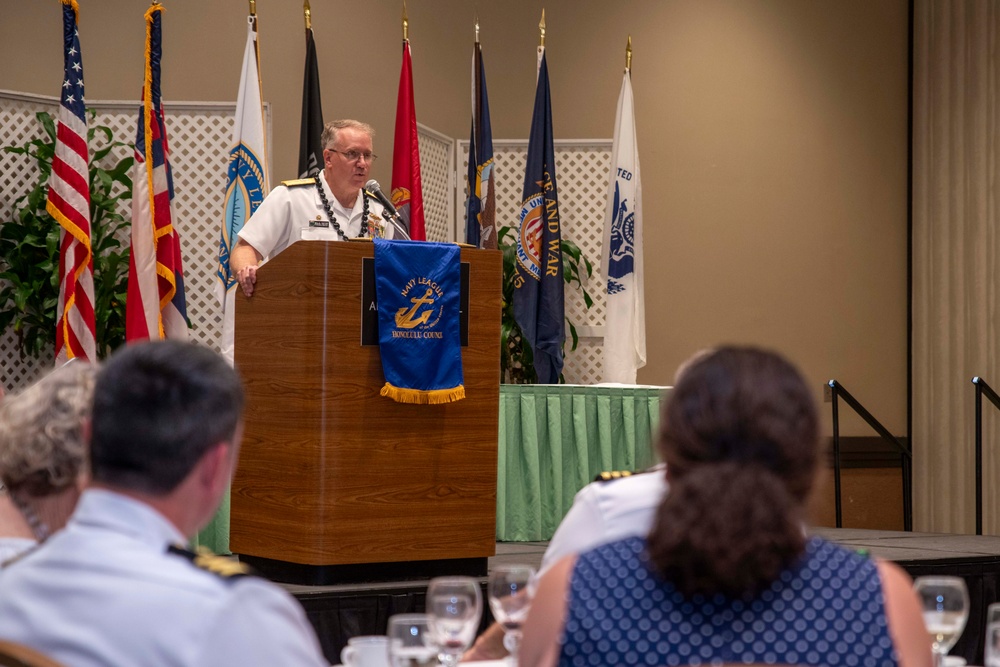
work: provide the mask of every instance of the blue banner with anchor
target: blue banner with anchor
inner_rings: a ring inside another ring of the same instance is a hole
[[[376,238],[374,255],[376,291],[379,320],[379,345],[386,382],[380,394],[402,403],[439,404],[465,398],[459,328],[460,294],[460,249],[457,245],[416,241],[392,241]]]

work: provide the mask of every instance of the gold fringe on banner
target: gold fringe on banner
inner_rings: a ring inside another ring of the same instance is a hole
[[[401,403],[432,405],[444,404],[464,399],[466,395],[464,385],[449,389],[430,390],[426,391],[402,388],[394,386],[387,382],[380,391],[381,396],[390,398],[395,401]]]

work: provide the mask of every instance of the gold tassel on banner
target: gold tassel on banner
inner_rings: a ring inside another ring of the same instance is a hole
[[[450,389],[431,390],[427,391],[402,388],[394,386],[387,382],[380,391],[381,396],[390,398],[399,403],[433,405],[444,404],[463,399],[467,396],[463,385]]]

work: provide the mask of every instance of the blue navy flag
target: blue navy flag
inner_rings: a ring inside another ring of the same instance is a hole
[[[472,126],[470,140],[468,175],[468,190],[466,226],[466,242],[479,247],[493,249],[497,248],[497,235],[495,223],[494,158],[485,71],[480,43],[476,41],[474,49],[472,81]]]
[[[538,74],[518,232],[516,241],[517,271],[513,301],[515,318],[532,349],[538,383],[558,383],[563,366],[562,346],[565,339],[564,312],[564,284],[561,245],[561,224],[558,208],[549,83],[545,55],[542,51]]]

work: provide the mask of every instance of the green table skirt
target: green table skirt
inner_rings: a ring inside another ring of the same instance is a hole
[[[496,537],[498,541],[548,541],[571,504],[576,493],[602,471],[623,470],[642,470],[654,464],[656,458],[651,444],[661,405],[669,389],[660,387],[555,385],[502,385],[500,390]],[[229,553],[229,497],[228,492],[213,520],[199,535],[196,542],[218,553]]]
[[[571,504],[576,493],[602,471],[623,470],[642,470],[654,464],[656,458],[651,444],[661,405],[669,390],[661,387],[545,385],[502,385],[500,395],[497,507],[497,541],[536,541],[549,540]]]

